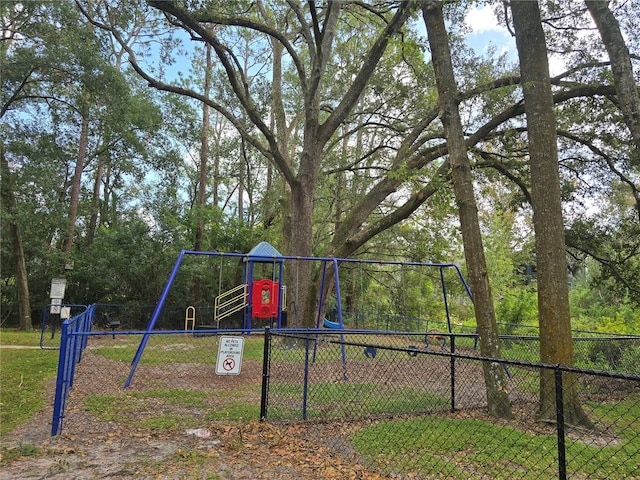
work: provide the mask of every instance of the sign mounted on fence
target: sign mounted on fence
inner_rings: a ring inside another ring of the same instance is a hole
[[[61,310],[62,298],[51,298],[51,302],[50,311],[51,314],[60,314]]]
[[[55,299],[63,299],[65,295],[66,285],[66,279],[62,278],[53,278],[51,281],[50,294],[50,298]]]
[[[216,374],[221,375],[236,375],[240,373],[241,369],[242,358],[244,343],[244,337],[221,337],[220,340],[217,360],[216,365]]]

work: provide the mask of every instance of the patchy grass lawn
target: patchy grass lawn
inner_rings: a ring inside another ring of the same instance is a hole
[[[11,348],[1,348],[0,353],[0,363],[2,367],[0,371],[0,437],[11,431],[17,426],[28,419],[44,406],[46,398],[44,388],[46,381],[56,376],[58,357],[58,351],[54,350]],[[5,338],[3,334],[3,343]]]

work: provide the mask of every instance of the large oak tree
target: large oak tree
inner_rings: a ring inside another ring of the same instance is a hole
[[[531,177],[531,189],[537,265],[538,309],[540,332],[540,354],[542,363],[573,365],[573,347],[567,277],[568,273],[559,174],[556,123],[549,71],[546,43],[537,1],[515,0],[510,3],[518,51],[526,113]],[[556,422],[555,381],[553,370],[543,370],[540,378],[541,382],[538,418],[544,421]],[[577,387],[574,375],[564,374],[565,421],[570,424],[590,426],[590,422],[582,410],[577,397]]]

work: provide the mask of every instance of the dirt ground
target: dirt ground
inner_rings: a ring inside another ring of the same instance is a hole
[[[52,380],[47,387],[49,406],[1,440],[2,456],[0,479],[73,479],[77,480],[133,478],[138,479],[319,479],[373,479],[388,478],[366,469],[352,458],[346,458],[326,446],[347,431],[336,423],[326,426],[290,424],[274,425],[259,421],[235,422],[203,422],[200,429],[164,430],[141,429],[123,423],[103,421],[83,409],[82,400],[96,384],[100,385],[101,393],[121,391],[122,385],[116,380],[126,373],[117,362],[105,366],[105,358],[96,358],[88,351],[79,365],[74,385],[69,396],[61,435],[51,437],[53,400],[55,385]],[[217,388],[235,388],[240,384],[254,384],[261,381],[261,362],[244,362],[242,374],[234,377],[196,374],[189,367],[174,372],[170,379],[172,388],[215,382]],[[143,390],[148,387],[147,383],[157,381],[156,366],[137,371],[133,388]]]
[[[366,469],[358,463],[342,457],[310,438],[311,426],[304,428],[298,425],[274,425],[252,421],[238,424],[210,423],[197,430],[163,431],[138,429],[112,422],[102,422],[86,412],[73,410],[70,414],[74,419],[59,436],[51,437],[50,409],[46,409],[2,440],[6,464],[0,470],[2,479],[73,479],[77,480],[133,478],[138,479],[328,479],[376,479],[387,478]],[[21,452],[27,455],[10,458]]]
[[[61,435],[51,437],[51,423],[54,385],[52,380],[47,388],[49,406],[1,440],[0,478],[4,480],[15,479],[73,479],[77,480],[133,478],[138,479],[201,479],[205,480],[294,479],[350,479],[377,480],[385,478],[402,478],[381,475],[363,465],[348,444],[347,436],[360,426],[357,422],[291,423],[204,421],[204,411],[199,429],[156,430],[133,427],[129,424],[101,420],[84,409],[81,401],[98,383],[102,393],[121,391],[122,386],[117,379],[128,373],[128,365],[109,364],[104,357],[96,358],[88,351],[79,366],[75,383],[68,401]],[[243,374],[235,377],[203,374],[185,366],[173,372],[167,380],[173,388],[194,387],[195,383],[215,385],[216,389],[235,388],[239,382],[247,385],[259,383],[261,378],[261,362],[248,361],[243,364]],[[511,422],[514,427],[539,433],[541,427],[532,422],[531,403],[521,402],[516,413],[518,419]],[[157,367],[147,366],[137,372],[133,387],[143,390],[158,381]],[[486,417],[482,409],[470,409],[450,415]],[[476,393],[482,389],[481,375],[477,372],[473,375],[477,384],[471,385]],[[152,413],[137,410],[136,417]],[[350,362],[352,369],[358,362]],[[213,400],[209,408],[216,408]]]

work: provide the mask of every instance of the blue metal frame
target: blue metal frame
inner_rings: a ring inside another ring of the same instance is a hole
[[[64,417],[64,410],[68,393],[73,384],[77,364],[81,361],[83,352],[87,345],[88,339],[88,334],[91,330],[95,313],[95,305],[91,305],[85,311],[69,320],[64,321],[61,326],[61,340],[59,354],[55,396],[54,401],[52,420],[52,435],[57,435],[61,430]]]
[[[449,332],[451,333],[450,317],[443,272],[443,268],[454,268],[469,297],[473,301],[470,289],[457,265],[453,263],[439,263],[409,262],[374,260],[346,259],[340,259],[333,257],[306,257],[278,255],[271,257],[262,255],[182,250],[174,266],[134,357],[129,375],[125,383],[125,388],[129,387],[148,341],[149,337],[161,313],[165,302],[185,255],[197,255],[239,257],[243,258],[248,264],[249,271],[245,269],[244,273],[251,280],[253,272],[253,262],[272,262],[280,264],[279,277],[278,281],[282,284],[284,260],[323,261],[323,269],[318,308],[316,328],[320,328],[320,319],[322,308],[322,299],[324,294],[327,262],[331,262],[334,266],[337,303],[337,310],[339,325],[343,328],[342,306],[338,270],[339,263],[382,264],[392,265],[411,266],[438,267],[440,270],[441,286],[444,298]],[[278,326],[281,327],[282,300],[279,294],[278,317]],[[344,377],[346,381],[346,355],[343,345],[342,358],[344,367]],[[250,319],[243,330],[251,331]],[[245,315],[251,315],[250,311],[245,311]],[[249,310],[252,301],[249,297]]]

